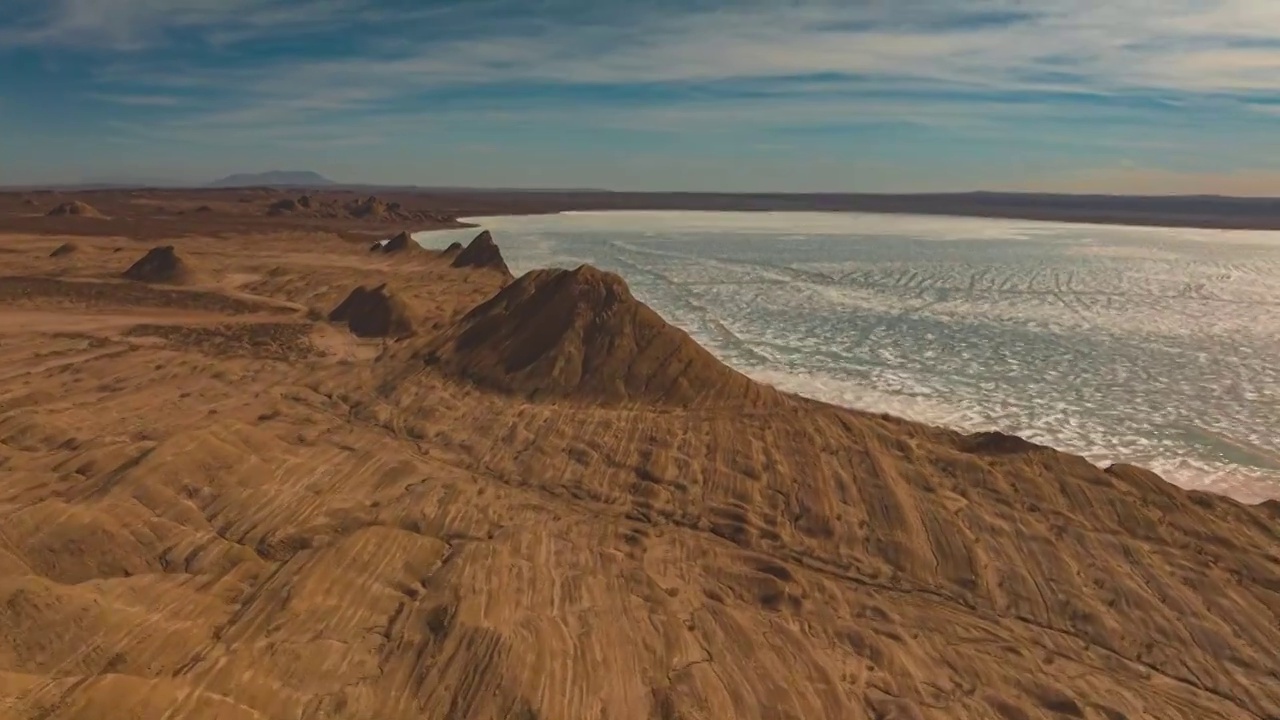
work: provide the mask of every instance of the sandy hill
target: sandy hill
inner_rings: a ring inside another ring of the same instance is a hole
[[[49,237],[5,236],[0,265],[0,717],[264,720],[307,718],[593,720],[1269,720],[1280,716],[1280,510],[1176,488],[1144,469],[1121,464],[1102,470],[1084,459],[998,434],[966,435],[903,420],[768,395],[716,363],[633,299],[618,279],[591,269],[537,272],[512,283],[499,272],[460,272],[443,261],[394,263],[304,223],[277,235],[227,235],[201,246],[200,267],[212,282],[198,292],[140,283],[50,277],[32,253],[51,247]],[[357,278],[375,276],[406,302],[418,327],[445,330],[402,343],[366,343],[299,308],[336,306]],[[210,218],[166,219],[165,232],[204,232]],[[458,379],[471,369],[502,393]],[[421,363],[424,346],[440,350],[437,368]],[[571,396],[574,402],[529,402],[537,397]],[[406,370],[388,385],[386,367]],[[82,241],[117,248],[117,238]]]
[[[490,269],[498,272],[509,278],[512,276],[504,260],[498,247],[489,231],[483,231],[472,240],[465,248],[455,249],[453,245],[446,249],[446,253],[457,252],[451,265],[456,268],[469,268]]]
[[[545,270],[529,272],[468,314],[427,353],[429,361],[483,386],[537,398],[576,397],[608,402],[648,401],[678,405],[755,402],[780,398],[776,392],[758,385],[719,361],[681,330],[671,325],[634,297],[621,277],[585,265],[574,270]]]
[[[123,278],[139,282],[178,284],[188,283],[195,279],[195,274],[192,269],[175,251],[173,245],[154,247],[122,273]]]
[[[408,309],[403,301],[388,290],[384,284],[371,289],[361,286],[356,288],[336,307],[329,313],[328,318],[331,322],[345,323],[354,335],[367,338],[378,337],[404,338],[413,334],[413,327]]]
[[[67,217],[71,216],[89,218],[103,218],[105,216],[92,206],[79,201],[73,201],[61,204],[50,210],[46,215],[50,217]]]

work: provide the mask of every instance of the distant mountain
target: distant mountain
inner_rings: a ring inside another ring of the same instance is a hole
[[[317,173],[309,171],[270,171],[261,173],[249,173],[233,174],[210,183],[210,187],[222,188],[239,187],[310,187],[336,185],[333,181]]]

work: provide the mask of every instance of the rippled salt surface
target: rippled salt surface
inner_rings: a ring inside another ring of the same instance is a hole
[[[972,430],[1000,429],[1105,462],[1135,461],[1186,487],[1214,490],[1250,502],[1280,495],[1280,233],[1092,226],[1019,221],[856,214],[781,213],[608,212],[475,220],[494,233],[513,272],[588,262],[626,276],[635,294],[725,360],[753,377],[818,399]],[[457,239],[455,232],[418,236],[428,247]]]

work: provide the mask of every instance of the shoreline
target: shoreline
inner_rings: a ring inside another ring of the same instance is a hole
[[[0,206],[31,196],[46,205],[54,199],[83,198],[95,205],[99,201],[120,206],[118,200],[145,196],[151,203],[196,204],[203,202],[229,207],[248,198],[264,201],[298,192],[354,200],[374,192],[381,199],[441,215],[443,227],[452,225],[455,218],[495,216],[531,216],[572,212],[630,211],[685,211],[769,213],[792,212],[855,213],[953,218],[996,219],[1107,226],[1225,230],[1280,231],[1280,199],[1206,196],[1123,196],[990,193],[902,195],[753,193],[749,194],[714,193],[432,189],[428,188],[339,186],[330,188],[256,189],[252,188],[123,190],[119,189],[0,190]],[[265,227],[276,224],[264,218],[240,218]],[[129,207],[128,215],[141,208]],[[319,219],[317,226],[329,224]]]
[[[457,217],[530,216],[570,212],[665,211],[778,213],[791,212],[852,213],[1046,222],[1100,226],[1269,231],[1280,230],[1280,200],[1263,198],[1075,196],[1050,196],[999,194],[904,196],[812,195],[734,195],[662,193],[512,193],[460,192],[417,195],[454,206]]]
[[[860,215],[934,220],[940,218],[975,221],[999,221],[1035,224],[1049,226],[1081,226],[1104,229],[1133,230],[1197,230],[1227,233],[1249,233],[1280,232],[1280,223],[1274,228],[1228,227],[1202,225],[1129,223],[1100,220],[1057,220],[1026,217],[925,213],[913,211],[821,210],[734,210],[712,209],[595,209],[589,210],[552,210],[541,212],[500,212],[456,218],[458,225],[450,227],[436,227],[413,232],[433,232],[484,227],[478,222],[492,218],[508,218],[558,216],[601,216],[615,214],[640,214],[655,213],[794,215]]]
[[[1044,217],[1028,215],[965,214],[939,211],[905,210],[901,211],[850,209],[739,209],[699,208],[656,208],[559,209],[533,210],[516,208],[490,211],[482,214],[461,216],[456,219],[456,225],[427,228],[410,232],[434,232],[484,227],[475,222],[488,218],[538,217],[556,215],[602,215],[620,213],[685,213],[789,215],[793,214],[866,215],[912,218],[1002,221],[1121,229],[1182,230],[1217,231],[1227,233],[1280,232],[1280,219],[1260,225],[1250,225],[1242,222],[1234,225],[1219,222],[1191,223],[1172,220],[1149,219]]]

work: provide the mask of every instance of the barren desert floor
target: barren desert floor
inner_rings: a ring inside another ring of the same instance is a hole
[[[66,238],[28,221],[0,241],[0,718],[438,718],[442,720],[998,719],[1185,720],[1280,718],[1280,502],[1255,506],[1179,489],[1136,467],[1093,464],[1003,435],[971,436],[811,402],[763,387],[725,367],[631,296],[621,278],[587,268],[511,278],[490,244],[440,254],[411,247],[389,253],[312,228],[139,240],[80,231]],[[163,245],[131,278],[124,271]]]

